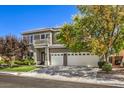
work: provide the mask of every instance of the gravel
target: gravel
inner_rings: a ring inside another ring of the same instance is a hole
[[[72,77],[85,78],[94,79],[94,78],[98,80],[109,80],[107,81],[112,80],[124,81],[124,75],[123,77],[124,73],[124,69],[122,68],[117,68],[113,69],[113,71],[109,73],[104,72],[102,71],[98,68],[89,67],[79,66],[52,66],[48,67],[42,68],[38,70],[33,71],[39,74],[42,73],[40,74],[44,74],[53,75],[51,76],[57,75],[67,77]]]

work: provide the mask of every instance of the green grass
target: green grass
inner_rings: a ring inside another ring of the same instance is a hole
[[[20,67],[15,67],[9,68],[11,67],[4,68],[0,68],[0,71],[4,71],[17,72],[26,72],[36,69],[36,66],[18,66]]]

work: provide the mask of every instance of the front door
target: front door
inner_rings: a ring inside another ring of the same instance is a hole
[[[45,63],[45,52],[41,52],[41,65],[44,65]]]

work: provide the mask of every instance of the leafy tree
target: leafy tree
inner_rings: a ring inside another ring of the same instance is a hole
[[[122,49],[124,49],[124,39],[123,41],[124,35],[124,6],[109,6],[103,5],[105,6],[100,5],[96,5],[94,6],[77,6],[80,12],[73,17],[73,22],[70,24],[64,24],[62,28],[61,29],[59,36],[58,34],[58,39],[61,43],[65,44],[66,47],[76,52],[83,51],[87,51],[91,52],[100,56],[108,61],[108,55],[109,55],[114,52],[117,53]]]
[[[11,57],[15,56],[18,50],[18,46],[19,42],[18,42],[17,38],[11,35],[9,35],[5,37],[4,40],[4,41],[2,45],[3,52],[2,53],[4,59],[6,63],[10,66],[13,64],[11,62],[13,58]]]
[[[20,40],[14,36],[12,35],[8,35],[4,37],[1,37],[0,40],[0,53],[3,58],[7,64],[11,67],[12,66],[12,62],[15,56],[17,60],[17,57],[19,59],[23,59],[23,56],[27,55],[27,53],[29,50],[28,49],[28,45],[26,40]]]
[[[28,55],[29,51],[28,40],[24,39],[21,39],[19,45],[19,51],[18,55],[19,53],[19,58],[22,59],[23,59],[23,57]]]
[[[3,52],[3,48],[4,38],[2,37],[0,37],[0,54],[3,54],[4,50]]]

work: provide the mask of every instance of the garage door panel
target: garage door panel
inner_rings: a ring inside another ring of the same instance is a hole
[[[97,56],[68,56],[68,65],[76,65],[89,66],[97,66],[98,60],[99,62],[99,57]]]
[[[57,54],[59,53],[55,54],[57,53],[52,53],[51,56],[51,65],[55,66],[58,65],[63,65],[63,57],[62,53]]]

